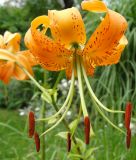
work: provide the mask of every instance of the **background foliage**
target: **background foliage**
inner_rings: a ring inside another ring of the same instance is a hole
[[[128,22],[128,29],[126,34],[129,43],[124,52],[119,63],[111,66],[97,68],[94,77],[90,78],[90,82],[96,94],[102,102],[108,106],[114,106],[114,109],[124,109],[127,101],[131,101],[133,104],[133,118],[136,114],[135,108],[136,100],[136,51],[136,0],[122,0],[118,1],[106,0],[109,7],[125,16]],[[32,145],[26,137],[26,126],[24,125],[26,117],[19,117],[15,109],[20,109],[25,108],[26,110],[32,107],[36,108],[41,105],[39,91],[28,81],[21,82],[13,81],[7,86],[0,82],[0,108],[14,109],[14,111],[0,110],[0,114],[5,116],[0,116],[0,141],[4,146],[0,152],[0,159],[4,160],[10,157],[14,159],[20,160],[32,158],[41,159],[31,149]],[[20,32],[23,36],[29,27],[31,22],[35,17],[43,14],[47,14],[48,9],[61,9],[73,5],[79,7],[81,0],[68,1],[50,0],[8,0],[4,6],[0,6],[0,34],[4,34],[5,30],[9,30],[12,32]],[[123,145],[125,141],[117,131],[113,131],[111,127],[107,126],[105,122],[102,123],[101,117],[92,109],[90,100],[86,92],[86,97],[88,108],[89,109],[96,136],[91,143],[92,146],[97,146],[100,148],[97,155],[97,151],[94,157],[99,160],[135,160],[135,152],[133,148],[128,153]],[[100,21],[99,17],[104,15],[95,14],[82,11],[86,28],[87,35],[88,39]],[[57,154],[61,149],[61,159],[66,159],[65,149],[60,142],[58,149],[54,148],[58,145],[59,138],[56,138],[54,144],[51,139],[52,136],[48,136],[48,144],[47,142],[48,149],[45,153],[49,153],[48,159],[60,158]],[[36,79],[42,83],[44,74],[49,77],[47,82],[49,86],[48,87],[52,86],[58,74],[59,73],[45,71],[39,67],[35,67],[34,70],[36,74]],[[122,124],[123,117],[120,115],[109,115],[113,121],[119,124]],[[64,89],[60,90],[59,99],[60,103],[64,99],[63,94]],[[135,136],[136,120],[134,117],[132,121],[134,129],[132,130]],[[24,128],[17,125],[18,118],[19,118]],[[133,137],[132,148],[136,147],[134,141],[136,141],[135,137]],[[77,97],[74,105],[78,105],[79,97]],[[53,112],[48,106],[47,111],[48,113]],[[23,39],[21,45],[23,50],[24,48]],[[83,139],[83,135],[79,132],[79,136]],[[7,153],[7,148],[10,148],[10,152]],[[21,144],[19,145],[19,140],[21,136]],[[56,134],[56,129],[52,134],[52,135]],[[60,126],[59,131],[64,127]],[[12,5],[14,1],[16,5]],[[63,74],[63,78],[65,78],[65,74]],[[15,147],[16,142],[18,145]],[[13,137],[17,137],[14,140]],[[20,146],[22,150],[20,151]]]

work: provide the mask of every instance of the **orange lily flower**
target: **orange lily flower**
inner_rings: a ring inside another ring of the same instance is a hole
[[[27,78],[27,76],[22,70],[15,62],[17,62],[21,64],[30,74],[33,74],[31,67],[31,66],[35,65],[34,64],[32,53],[31,55],[29,51],[20,51],[20,45],[21,35],[18,33],[11,33],[8,31],[7,30],[4,34],[4,36],[0,35],[0,71],[0,81],[1,79],[4,83],[8,83],[11,77],[13,77],[18,80],[23,80]]]
[[[127,43],[127,38],[123,35],[127,27],[127,23],[123,16],[118,13],[107,8],[105,4],[101,1],[97,0],[91,0],[89,1],[84,1],[81,3],[82,9],[95,12],[107,12],[105,17],[90,38],[86,44],[86,37],[84,24],[81,16],[78,10],[74,7],[60,11],[53,10],[49,10],[48,16],[40,16],[33,20],[30,28],[26,34],[25,41],[26,45],[42,66],[43,67],[48,70],[55,71],[66,69],[67,76],[70,77],[73,63],[74,51],[72,47],[76,44],[81,47],[77,49],[76,54],[80,55],[83,59],[84,66],[88,75],[93,75],[95,66],[109,65],[113,64],[118,63],[122,52],[125,47]],[[52,38],[48,37],[46,34],[48,27],[51,31]],[[42,25],[43,29],[41,31],[37,28]]]
[[[77,74],[79,91],[82,110],[84,118],[85,130],[85,138],[86,144],[89,144],[90,136],[90,132],[92,129],[90,122],[90,118],[87,111],[84,94],[84,88],[83,83],[84,81],[88,89],[89,95],[96,109],[109,124],[121,132],[125,134],[125,132],[111,122],[103,112],[103,109],[108,112],[115,113],[124,113],[124,111],[118,111],[112,110],[102,104],[98,99],[94,93],[92,89],[88,80],[87,75],[93,75],[96,66],[101,66],[110,65],[118,63],[122,52],[128,42],[124,34],[127,28],[127,23],[124,17],[118,13],[107,8],[103,1],[95,0],[90,0],[84,1],[81,4],[82,9],[89,11],[96,12],[105,12],[106,15],[89,39],[86,43],[86,37],[84,23],[79,11],[74,7],[60,11],[54,10],[48,10],[48,16],[44,15],[36,18],[32,21],[30,29],[27,32],[25,36],[25,43],[29,50],[36,58],[39,64],[44,68],[50,71],[66,70],[67,77],[71,77],[71,83],[69,91],[66,99],[59,111],[52,116],[48,117],[44,119],[38,119],[45,121],[51,120],[52,118],[56,117],[63,111],[61,118],[51,127],[40,135],[42,136],[50,131],[58,125],[65,117],[67,112],[71,105],[73,98],[74,92],[74,88],[75,74]],[[48,30],[49,28],[51,32],[51,37],[47,36]]]

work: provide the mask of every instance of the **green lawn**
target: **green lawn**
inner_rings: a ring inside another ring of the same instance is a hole
[[[19,116],[18,112],[17,111],[5,110],[0,110],[0,160],[40,160],[40,153],[38,154],[36,153],[34,144],[33,139],[31,139],[27,138],[27,134],[26,119],[28,119],[24,116]],[[103,127],[105,126],[102,122],[100,123],[94,128],[96,136],[95,137],[91,139],[91,142],[90,147],[99,147],[99,148],[94,154],[96,158],[96,160],[136,160],[136,136],[132,136],[132,142],[131,149],[127,152],[125,145],[125,137],[117,131],[109,126]],[[66,142],[55,135],[60,131],[63,131],[63,125],[60,125],[58,128],[46,135],[46,159],[49,160],[67,160],[66,146]],[[83,136],[80,131],[79,135],[83,140]]]
[[[0,110],[0,160],[40,160],[40,153],[38,154],[36,153],[33,139],[28,138],[27,136],[27,132],[26,121],[27,117],[23,116],[19,116],[18,112],[16,111]],[[61,140],[60,142],[60,138],[55,136],[55,131],[56,133],[59,131],[56,131],[59,129],[55,130],[46,136],[46,150],[47,156],[46,154],[47,159],[49,159],[53,158],[53,153],[57,159],[57,157],[60,157],[60,159],[63,159],[66,155],[66,153],[63,147],[64,147],[65,142]]]

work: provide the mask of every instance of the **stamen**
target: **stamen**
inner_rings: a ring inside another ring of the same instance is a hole
[[[128,129],[127,130],[126,143],[127,149],[131,148],[130,147],[131,141],[131,129],[130,128]]]
[[[125,115],[125,126],[128,131],[130,127],[131,116],[132,106],[132,105],[129,101],[126,106]]]
[[[35,128],[35,119],[34,112],[30,111],[29,114],[29,137],[32,138],[34,134]]]
[[[90,140],[90,120],[88,116],[87,115],[84,119],[85,131],[85,140],[86,144],[89,144]]]
[[[70,152],[71,148],[71,135],[68,131],[67,138],[67,151]]]
[[[39,135],[36,131],[34,134],[34,138],[36,147],[36,151],[39,152],[40,150],[40,140]]]

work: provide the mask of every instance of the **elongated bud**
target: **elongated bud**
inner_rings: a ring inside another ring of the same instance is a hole
[[[32,138],[34,134],[35,128],[35,119],[34,112],[30,111],[32,112],[29,112],[29,137]]]
[[[87,115],[84,119],[85,131],[85,143],[88,144],[89,144],[90,138],[90,120],[88,116]]]
[[[130,128],[128,129],[127,130],[126,143],[127,149],[131,148],[130,147],[131,141],[131,129]]]
[[[129,101],[126,106],[125,115],[125,126],[127,130],[130,128],[131,114],[132,109],[132,105]]]
[[[70,152],[71,148],[71,135],[68,131],[67,138],[67,151]]]
[[[40,140],[39,135],[36,131],[34,134],[34,138],[36,147],[36,151],[39,152],[40,150]]]

